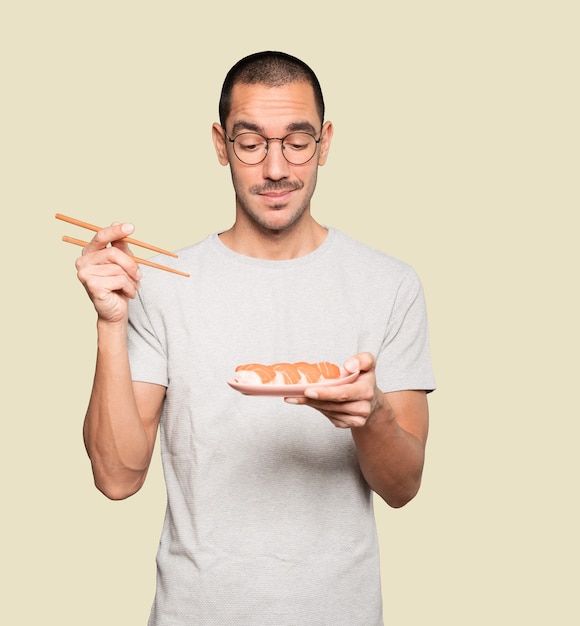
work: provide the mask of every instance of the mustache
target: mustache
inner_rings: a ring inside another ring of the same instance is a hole
[[[302,189],[305,183],[298,181],[294,182],[288,181],[271,181],[263,185],[255,185],[250,187],[249,191],[253,194],[258,194],[280,191],[290,191]]]

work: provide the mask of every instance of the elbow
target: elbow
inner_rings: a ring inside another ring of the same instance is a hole
[[[102,455],[95,454],[89,455],[95,488],[99,491],[107,498],[111,500],[123,500],[132,496],[138,492],[144,484],[148,471],[148,466],[131,466],[126,463],[108,463],[104,461]]]
[[[96,488],[108,499],[114,501],[124,500],[136,494],[141,488],[143,486],[145,477],[144,476],[135,481],[127,482],[107,479],[98,479],[96,476],[94,482]]]
[[[419,481],[410,485],[402,486],[398,489],[389,490],[382,493],[380,491],[378,494],[391,508],[398,509],[403,507],[416,497],[419,491],[420,485],[420,481]]]
[[[110,485],[102,485],[96,482],[95,483],[96,488],[106,497],[110,500],[115,501],[125,500],[135,494],[140,488],[132,489],[123,488],[118,486]]]
[[[415,496],[417,492],[414,493],[414,494],[403,497],[400,496],[396,497],[392,497],[386,496],[388,497],[381,496],[386,503],[393,509],[398,509],[403,507],[409,503]]]

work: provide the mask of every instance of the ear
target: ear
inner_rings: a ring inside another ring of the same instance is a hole
[[[214,123],[212,126],[212,137],[216,151],[219,163],[224,166],[229,163],[229,159],[227,151],[226,143],[226,139],[224,131],[220,124]]]
[[[327,158],[333,134],[333,126],[331,122],[327,121],[323,126],[321,133],[320,150],[319,155],[318,164],[322,166],[326,163]]]

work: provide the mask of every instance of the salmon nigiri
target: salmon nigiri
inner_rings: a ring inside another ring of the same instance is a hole
[[[340,368],[335,364],[327,361],[323,361],[313,364],[320,370],[321,374],[324,379],[332,379],[340,377]]]
[[[314,364],[306,362],[298,362],[294,364],[298,370],[301,374],[305,383],[315,383],[319,381],[321,377],[321,372],[319,368]]]
[[[283,384],[298,384],[301,380],[301,375],[299,370],[294,364],[282,362],[283,363],[277,363],[272,365],[273,370],[281,376],[276,378],[281,378],[280,383]]]
[[[255,363],[251,363],[237,366],[235,370],[237,375],[236,378],[239,382],[250,384],[267,384],[272,382],[276,376],[276,371],[271,366]]]

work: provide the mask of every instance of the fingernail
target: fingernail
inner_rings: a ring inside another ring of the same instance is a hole
[[[352,373],[356,372],[360,370],[360,365],[357,359],[353,358],[349,358],[344,364],[345,369]]]
[[[138,268],[137,271],[136,276],[137,280],[141,280],[143,276],[142,270]]]
[[[298,400],[296,398],[292,397],[288,397],[284,398],[285,402],[291,404],[298,404]]]
[[[307,397],[311,399],[318,399],[319,395],[318,394],[315,390],[306,388],[304,392],[305,397]]]
[[[134,228],[133,224],[128,223],[124,223],[122,226],[122,229],[124,233],[128,234],[133,232]]]

